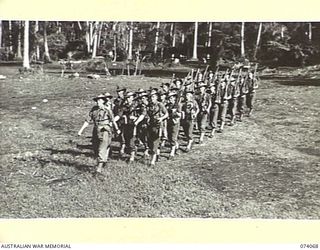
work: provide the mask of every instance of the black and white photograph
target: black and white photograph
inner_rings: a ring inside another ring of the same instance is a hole
[[[0,128],[1,132],[0,151],[0,219],[53,218],[198,218],[223,219],[273,219],[320,220],[320,22],[253,22],[241,20],[237,22],[197,21],[182,22],[154,21],[32,20],[0,20]]]

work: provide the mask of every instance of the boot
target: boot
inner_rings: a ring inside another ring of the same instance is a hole
[[[248,117],[252,116],[253,109],[250,109],[248,115]]]
[[[179,147],[179,143],[176,143],[175,148],[175,154],[178,155],[179,155],[179,151],[178,153]]]
[[[129,164],[134,162],[135,156],[135,151],[134,151],[132,152],[131,152],[129,160]]]
[[[120,153],[119,151],[120,156],[124,155],[125,151],[125,144],[122,144],[121,146]]]
[[[201,132],[199,142],[199,144],[203,144],[204,136],[205,136],[205,132]]]
[[[239,122],[242,122],[243,116],[243,114],[240,114],[239,118]]]
[[[169,159],[172,159],[174,157],[175,153],[176,146],[172,146],[171,149],[170,156],[169,154]]]
[[[157,156],[158,155],[154,154],[153,153],[150,165],[153,166],[154,166],[157,158]]]
[[[230,126],[233,126],[235,123],[235,117],[233,116],[230,122]]]
[[[189,140],[186,150],[186,152],[189,152],[190,151],[192,146],[193,140]]]
[[[225,122],[222,122],[220,128],[219,133],[222,133],[224,129]]]
[[[209,138],[213,138],[215,133],[215,128],[213,128],[209,136]]]
[[[163,140],[162,141],[160,146],[161,148],[165,147],[166,140],[165,139]]]
[[[160,156],[160,149],[157,149],[156,152],[156,160],[158,163]]]
[[[102,172],[103,165],[104,163],[103,162],[99,162],[97,167],[96,172],[101,174]]]
[[[145,159],[146,158],[150,156],[149,154],[149,150],[147,149],[145,149],[144,154]]]

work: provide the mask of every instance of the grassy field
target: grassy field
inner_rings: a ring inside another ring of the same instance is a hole
[[[83,137],[78,137],[77,133],[93,103],[92,97],[102,92],[108,91],[114,93],[117,85],[135,89],[142,87],[157,86],[166,79],[146,77],[131,77],[119,76],[92,80],[84,78],[61,78],[57,75],[18,75],[15,67],[0,67],[0,74],[7,75],[7,79],[0,81],[1,128],[0,159],[0,218],[92,217],[195,217],[226,218],[267,218],[320,219],[320,80],[310,79],[271,78],[261,81],[254,115],[231,127],[227,127],[223,134],[216,134],[215,138],[206,140],[204,145],[195,144],[193,150],[188,154],[183,152],[171,162],[167,160],[169,149],[163,151],[159,163],[153,168],[144,163],[141,151],[137,163],[130,165],[117,157],[118,143],[113,144],[114,153],[108,165],[104,170],[105,180],[94,178],[92,172],[96,163],[90,147],[91,128],[86,130]],[[186,143],[181,139],[182,149]]]

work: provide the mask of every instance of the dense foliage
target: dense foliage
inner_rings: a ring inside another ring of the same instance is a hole
[[[35,22],[30,22],[30,49],[31,61],[44,61],[44,43],[47,42],[51,60],[56,60],[69,58],[76,59],[86,59],[101,55],[110,61],[123,61],[129,57],[130,43],[132,44],[132,60],[136,59],[138,54],[140,59],[159,63],[169,61],[174,57],[179,58],[181,63],[193,56],[194,34],[195,25],[191,22],[183,22],[175,23],[161,22],[158,27],[156,22],[76,22],[46,22],[46,39],[44,35],[44,28],[45,22]],[[244,23],[244,37],[241,36],[241,23],[214,22],[216,23],[201,22],[198,29],[197,56],[200,61],[209,62],[215,62],[220,58],[235,60],[241,58],[241,38],[244,42],[245,58],[258,61],[262,64],[270,66],[302,66],[320,63],[320,23],[309,23],[305,22],[287,23],[276,22],[262,23],[259,43],[257,40],[260,23]],[[1,60],[17,60],[23,48],[23,21],[1,21],[1,44],[0,54]],[[130,42],[130,30],[134,34]],[[37,46],[40,53],[36,54]]]

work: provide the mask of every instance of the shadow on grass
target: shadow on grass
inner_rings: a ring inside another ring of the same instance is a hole
[[[87,172],[92,173],[93,171],[94,166],[80,163],[78,162],[73,162],[66,160],[44,159],[40,158],[36,158],[36,160],[41,164],[39,165],[43,166],[50,163],[51,164],[55,164],[59,166],[61,165],[65,166],[72,167],[82,172]]]

